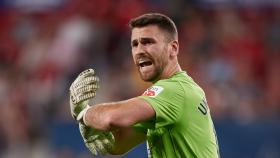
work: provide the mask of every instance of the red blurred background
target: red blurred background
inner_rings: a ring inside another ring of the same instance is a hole
[[[237,157],[247,157],[280,158],[280,138],[279,134],[280,102],[280,2],[276,0],[249,0],[245,1],[237,0],[226,1],[220,0],[202,0],[192,1],[176,0],[172,1],[148,0],[53,0],[0,0],[0,105],[2,109],[0,113],[1,118],[0,127],[0,157],[6,158],[23,157],[29,158],[34,157],[90,157],[88,152],[83,145],[76,126],[70,115],[68,101],[68,87],[80,71],[90,67],[95,68],[101,79],[101,88],[95,102],[114,101],[124,99],[142,94],[149,85],[141,81],[133,64],[130,49],[130,32],[127,24],[130,18],[148,12],[161,12],[171,17],[177,25],[179,34],[180,51],[179,58],[181,66],[204,88],[216,126],[221,150],[221,156],[226,158]],[[147,157],[143,145],[130,153],[125,157]]]

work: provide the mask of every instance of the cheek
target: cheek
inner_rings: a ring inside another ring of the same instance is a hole
[[[170,57],[167,49],[165,49],[162,51],[161,58],[162,61],[161,61],[163,65],[166,65],[168,63],[169,57]]]
[[[162,56],[163,54],[163,50],[164,52],[163,48],[156,46],[152,46],[148,48],[147,51],[148,52],[150,52],[153,56],[158,58]]]
[[[132,52],[132,58],[134,63],[136,63],[135,56]]]
[[[133,63],[136,64],[136,60],[133,56]]]
[[[136,55],[136,53],[135,49],[133,49],[132,47],[131,52],[131,54],[134,59]]]

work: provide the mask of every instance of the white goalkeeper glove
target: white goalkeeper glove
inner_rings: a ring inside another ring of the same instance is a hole
[[[100,131],[98,130],[85,125],[81,120],[86,112],[89,108],[90,107],[88,104],[90,99],[95,97],[97,89],[99,88],[99,78],[95,75],[95,71],[92,69],[87,69],[79,74],[79,75],[71,85],[70,88],[70,104],[71,114],[73,118],[79,122],[79,128],[83,139],[86,146],[90,151],[93,155],[98,155],[98,153],[104,154],[108,153],[111,148],[113,147],[114,141],[114,137],[112,133],[108,131]]]
[[[92,69],[88,69],[80,73],[73,83],[71,84],[70,89],[70,104],[71,114],[74,119],[78,121],[81,119],[83,115],[89,107],[88,105],[89,99],[94,98],[96,94],[96,92],[99,87],[99,78],[95,75],[95,71]],[[83,113],[80,112],[84,111],[83,112]]]
[[[113,134],[110,132],[104,131],[100,131],[85,125],[83,123],[79,123],[79,128],[85,144],[92,154],[96,156],[96,155],[100,154],[104,155],[108,154],[113,147],[115,140]]]

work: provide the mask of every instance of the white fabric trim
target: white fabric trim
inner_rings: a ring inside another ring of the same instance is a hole
[[[85,121],[85,115],[88,110],[90,107],[88,104],[78,115],[77,117],[77,121],[81,121],[81,119],[83,119],[83,123],[86,125],[87,125]]]

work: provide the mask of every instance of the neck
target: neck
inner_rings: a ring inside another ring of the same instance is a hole
[[[162,73],[161,78],[160,76],[160,80],[163,79],[167,79],[171,77],[176,73],[180,71],[182,71],[182,70],[178,62],[174,63],[172,63],[166,67]]]
[[[173,76],[175,74],[180,71],[182,71],[182,70],[178,62],[175,62],[177,63],[173,65],[169,68],[171,69],[166,69],[166,75],[163,77],[168,78],[169,78]]]

